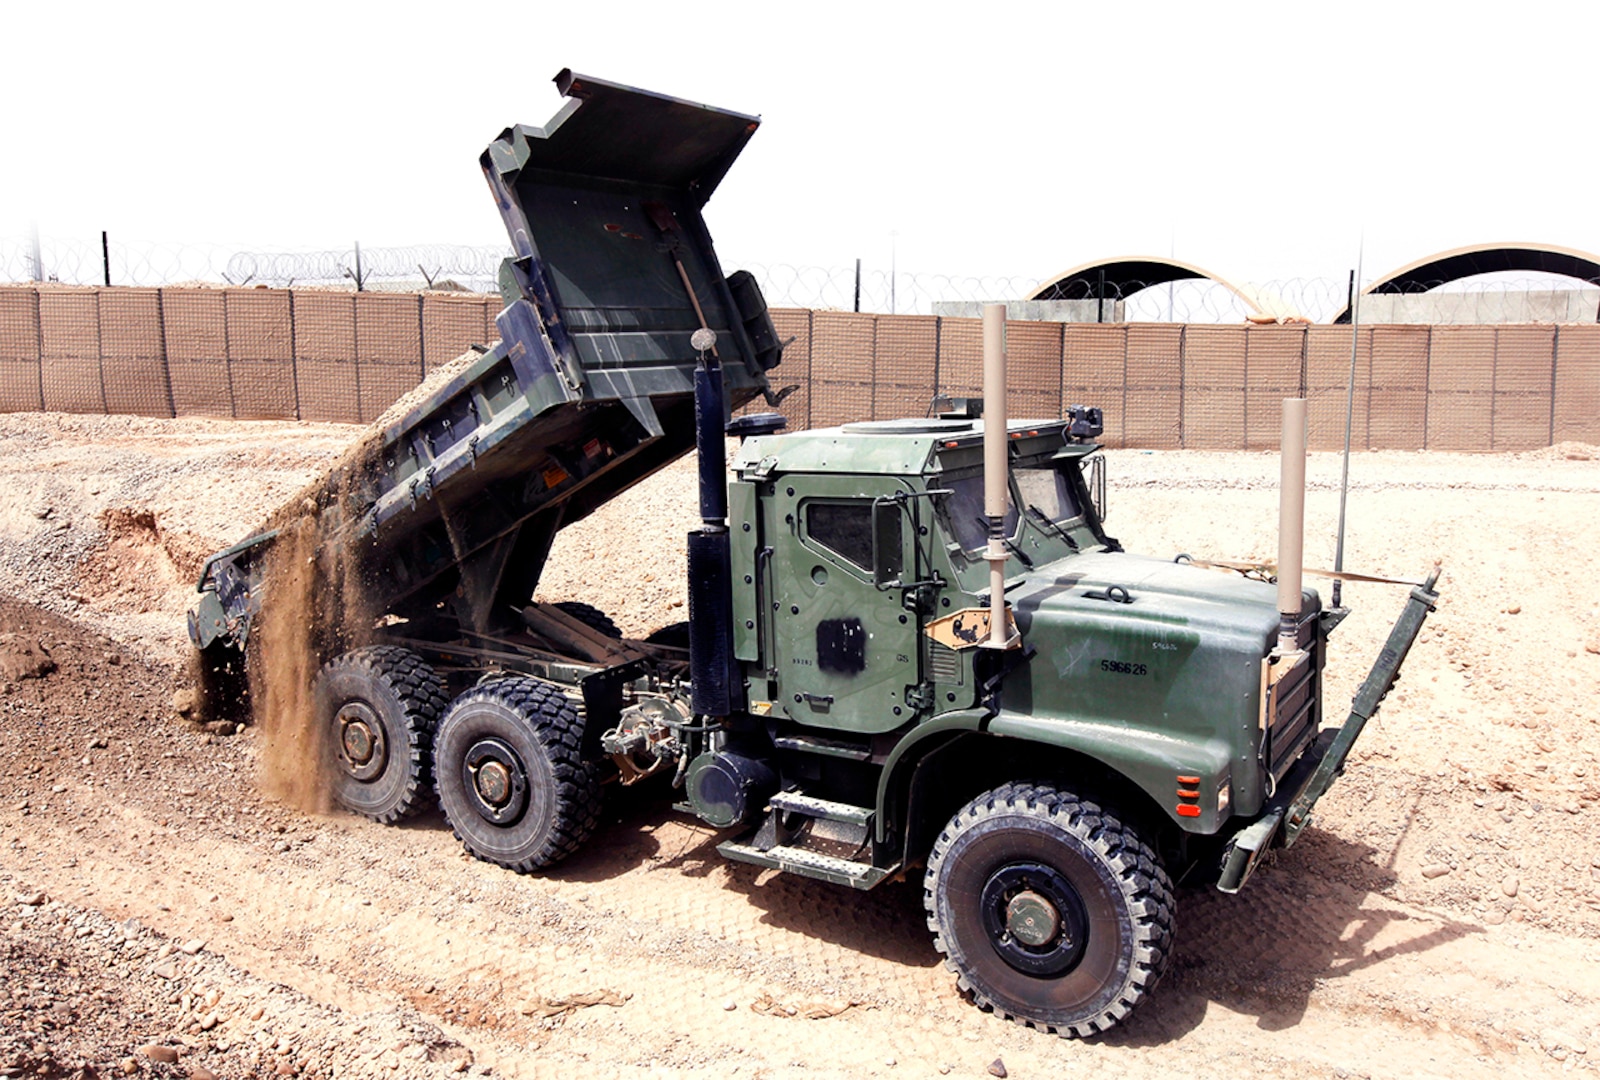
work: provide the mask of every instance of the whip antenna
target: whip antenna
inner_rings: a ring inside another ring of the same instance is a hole
[[[1353,419],[1353,406],[1359,338],[1359,295],[1357,287],[1363,266],[1364,252],[1364,235],[1358,248],[1358,266],[1350,277],[1348,308],[1351,316],[1352,336],[1351,358],[1347,388],[1347,402],[1334,570],[1336,574],[1343,570],[1343,564],[1351,438]],[[1332,589],[1332,606],[1340,607],[1342,579],[1335,577]]]

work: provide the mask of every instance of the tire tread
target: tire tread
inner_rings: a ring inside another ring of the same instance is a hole
[[[924,904],[936,948],[945,958],[945,966],[957,976],[958,986],[981,1007],[1025,1026],[1067,1037],[1086,1037],[1106,1031],[1128,1015],[1153,991],[1170,965],[1174,918],[1174,899],[1171,881],[1155,854],[1137,832],[1094,803],[1048,784],[1023,781],[1003,784],[974,798],[945,825],[930,851],[924,881]],[[955,836],[986,818],[1017,810],[1043,815],[1098,851],[1121,885],[1134,930],[1133,961],[1122,989],[1100,1013],[1073,1024],[1056,1024],[1024,1016],[981,993],[962,970],[938,922],[935,891],[938,874]]]
[[[556,784],[553,802],[555,818],[549,839],[539,851],[521,860],[504,861],[478,852],[454,821],[449,821],[453,834],[475,858],[524,874],[551,867],[577,852],[599,825],[602,800],[599,769],[581,757],[582,721],[573,705],[557,687],[527,676],[508,675],[484,681],[458,698],[451,711],[475,700],[497,700],[524,718],[549,759]]]
[[[369,646],[343,654],[323,666],[323,674],[340,666],[364,671],[375,683],[386,684],[401,703],[404,711],[406,773],[404,791],[398,803],[390,810],[376,814],[353,811],[381,824],[395,824],[428,809],[433,803],[432,740],[448,702],[441,679],[419,654],[398,646]]]

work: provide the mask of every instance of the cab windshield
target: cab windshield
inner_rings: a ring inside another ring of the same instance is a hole
[[[1063,470],[1051,467],[1018,468],[1012,473],[1024,508],[1032,518],[1041,514],[1052,522],[1061,523],[1080,516],[1081,512],[1072,486]]]
[[[1020,495],[1022,512],[1035,521],[1041,516],[1053,523],[1063,523],[1082,515],[1074,490],[1065,473],[1060,468],[1042,466],[1013,469],[1013,484],[1007,488],[1007,505],[1004,527],[1005,538],[1015,539],[1018,527],[1019,509],[1017,500]],[[952,493],[946,503],[955,537],[965,552],[981,551],[987,545],[987,527],[984,515],[984,485],[982,473],[978,472],[959,479],[947,480],[946,485]]]

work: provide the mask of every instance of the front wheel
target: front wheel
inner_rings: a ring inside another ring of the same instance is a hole
[[[459,696],[442,722],[435,741],[436,782],[440,805],[457,838],[478,858],[524,873],[551,866],[574,853],[595,829],[600,815],[599,771],[580,757],[582,725],[575,708],[556,687],[524,676],[506,676],[487,681]]]
[[[937,946],[961,985],[980,1005],[1035,1028],[1077,1037],[1103,1032],[1129,1014],[1152,990],[1170,962],[1173,915],[1172,883],[1151,849],[1134,830],[1095,804],[1047,785],[1012,783],[982,794],[951,818],[932,848],[925,877],[925,904]]]

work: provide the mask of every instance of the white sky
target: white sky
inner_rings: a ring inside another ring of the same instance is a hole
[[[962,4],[589,2],[493,4],[113,4],[9,4],[5,15],[7,104],[0,116],[0,236],[95,238],[300,249],[440,243],[499,244],[505,238],[476,163],[483,146],[510,122],[542,124],[561,103],[550,79],[561,68],[762,116],[765,122],[707,210],[727,269],[742,261],[886,269],[893,243],[901,271],[1039,277],[1097,257],[1170,253],[1238,281],[1345,276],[1364,238],[1366,279],[1440,249],[1482,241],[1537,240],[1597,251],[1594,49],[1600,34],[1600,3],[1562,3]]]

